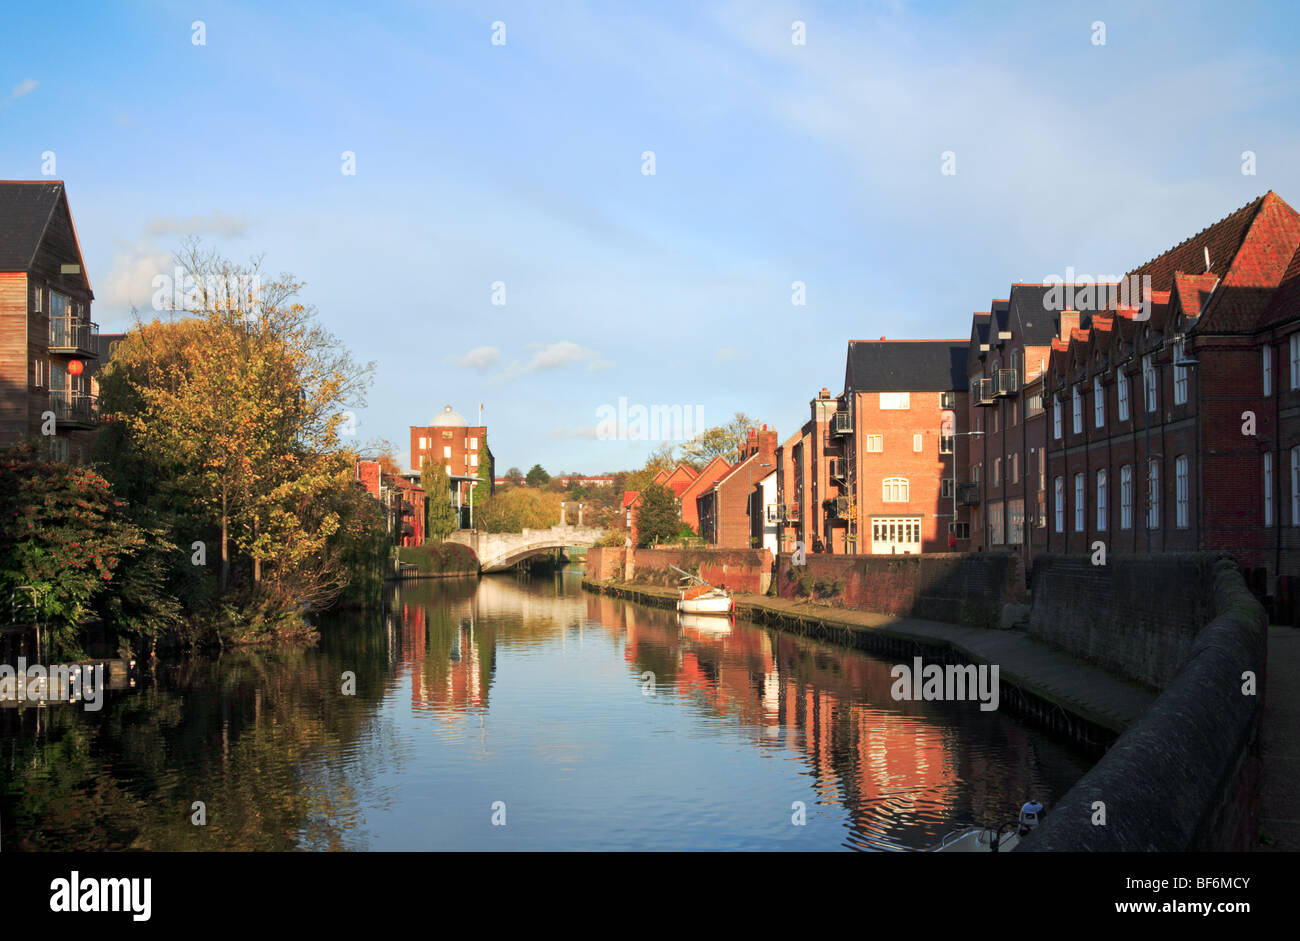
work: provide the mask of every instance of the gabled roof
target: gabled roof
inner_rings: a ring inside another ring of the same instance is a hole
[[[1269,306],[1262,317],[1259,326],[1265,327],[1284,320],[1294,319],[1300,312],[1300,248],[1297,248],[1282,278],[1279,288],[1274,293]]]
[[[686,499],[688,494],[696,494],[704,492],[729,471],[731,466],[729,462],[721,456],[717,456],[711,460],[683,490],[679,498]]]
[[[1172,289],[1175,275],[1179,271],[1201,273],[1207,271],[1204,261],[1205,251],[1208,247],[1211,264],[1209,271],[1222,278],[1240,249],[1250,227],[1269,194],[1265,194],[1158,256],[1131,271],[1130,275],[1151,276],[1153,290],[1168,291]]]
[[[75,262],[80,266],[88,288],[89,281],[67,203],[63,181],[0,181],[0,272],[25,272],[30,270],[51,221],[57,212],[67,213],[76,252]]]
[[[850,341],[846,364],[846,391],[864,392],[945,391],[967,389],[966,361],[969,345],[969,340],[946,340]]]

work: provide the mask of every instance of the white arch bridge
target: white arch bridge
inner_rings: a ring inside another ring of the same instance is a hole
[[[458,530],[448,536],[448,541],[459,543],[474,549],[484,573],[508,570],[517,563],[535,555],[568,547],[591,546],[604,536],[606,531],[601,527],[558,525],[547,529],[526,529],[518,533],[489,533],[476,530]]]

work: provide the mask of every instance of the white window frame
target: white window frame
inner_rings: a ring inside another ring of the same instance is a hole
[[[1061,475],[1054,478],[1054,491],[1055,503],[1054,507],[1055,527],[1055,531],[1059,533],[1064,533],[1064,479]]]
[[[1160,466],[1157,459],[1148,459],[1147,496],[1147,526],[1149,530],[1159,529],[1160,507]]]
[[[1176,528],[1185,529],[1189,527],[1189,464],[1187,455],[1180,455],[1175,457],[1176,503]],[[1293,500],[1293,513],[1295,504]]]
[[[1105,394],[1100,375],[1094,376],[1093,388],[1094,394],[1094,420],[1095,428],[1104,428],[1105,424]]]
[[[882,480],[882,502],[889,503],[909,503],[910,487],[908,479],[903,477],[887,477]]]
[[[869,453],[879,453],[883,452],[883,435],[879,434],[868,434],[866,437],[866,451]]]
[[[1074,476],[1074,498],[1075,502],[1074,513],[1074,532],[1083,532],[1085,528],[1086,509],[1085,498],[1085,475],[1081,472],[1077,472]]]
[[[1097,470],[1095,476],[1096,502],[1096,529],[1100,532],[1107,531],[1108,515],[1108,487],[1107,470],[1103,468]]]
[[[1175,341],[1173,349],[1174,361],[1174,405],[1187,404],[1189,383],[1188,376],[1188,368],[1176,364],[1183,359],[1184,345],[1184,340],[1180,338]]]
[[[1130,407],[1128,376],[1117,369],[1117,375],[1116,379],[1117,387],[1118,421],[1129,421],[1131,416]]]
[[[1083,430],[1082,396],[1080,383],[1075,383],[1072,387],[1072,430],[1074,434],[1081,434]]]
[[[1006,505],[1007,525],[1007,545],[1022,545],[1024,536],[1024,502],[1022,498],[1008,500]]]
[[[1263,454],[1264,525],[1269,526],[1273,525],[1273,453],[1269,451]]]
[[[1263,396],[1267,397],[1272,395],[1272,350],[1270,345],[1266,344],[1261,348],[1261,362],[1262,392]]]
[[[879,407],[882,410],[910,410],[910,392],[880,392]]]
[[[1053,425],[1054,439],[1061,439],[1063,431],[1063,419],[1061,409],[1061,403],[1059,394],[1053,394]]]
[[[1155,411],[1157,407],[1156,397],[1157,393],[1156,389],[1157,385],[1156,372],[1152,354],[1148,353],[1143,357],[1142,362],[1144,394],[1144,402],[1147,413]]]
[[[924,447],[923,442],[923,435],[920,433],[914,433],[913,438],[913,451],[916,453],[921,453]]]
[[[1120,469],[1120,530],[1129,530],[1133,529],[1133,498],[1134,494],[1133,479],[1133,465],[1123,465]]]
[[[451,446],[445,445],[443,449],[443,455],[444,459],[451,459],[452,456],[451,451],[452,451]]]

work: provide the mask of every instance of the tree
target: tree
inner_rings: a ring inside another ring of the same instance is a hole
[[[643,489],[636,512],[636,527],[639,546],[644,546],[671,541],[679,535],[681,524],[676,497],[672,490],[660,484],[652,483]]]
[[[550,482],[550,476],[540,464],[535,464],[528,472],[526,476],[526,480],[529,487],[543,487]]]
[[[519,480],[523,478],[524,474],[517,466],[511,466],[506,472],[505,476],[511,484],[517,484]]]
[[[671,471],[677,464],[674,446],[668,443],[664,443],[650,452],[646,462],[642,468],[627,475],[624,482],[625,489],[632,490],[641,490],[652,483],[655,477],[662,471]]]
[[[444,460],[436,464],[427,460],[421,469],[420,483],[425,495],[426,503],[426,537],[428,542],[440,542],[451,534],[459,525],[458,513],[451,500],[451,492],[446,471],[447,462]]]
[[[731,463],[738,461],[749,431],[758,428],[758,423],[738,411],[730,422],[707,429],[682,446],[682,458],[699,469],[720,455]]]
[[[476,527],[487,532],[519,532],[523,529],[545,529],[558,524],[561,500],[559,495],[535,488],[513,488],[501,490],[480,506],[476,503],[475,511]]]

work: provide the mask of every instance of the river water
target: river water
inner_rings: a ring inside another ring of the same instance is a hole
[[[99,713],[70,706],[0,710],[0,849],[302,850],[909,850],[932,845],[957,826],[1004,822],[1031,796],[1050,806],[1089,768],[1088,756],[1001,711],[982,712],[976,702],[895,702],[890,695],[892,661],[740,621],[727,630],[679,624],[675,613],[583,592],[576,570],[554,575],[413,581],[391,586],[388,612],[339,617],[325,624],[316,647],[192,658],[143,670],[135,689],[112,692]]]

